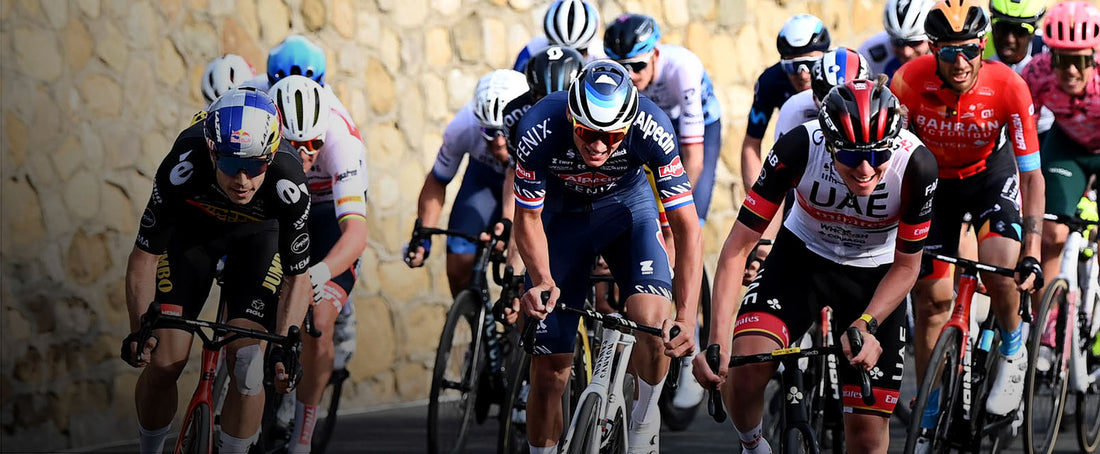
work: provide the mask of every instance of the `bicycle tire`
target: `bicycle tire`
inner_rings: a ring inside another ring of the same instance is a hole
[[[568,448],[568,454],[589,454],[598,450],[600,446],[601,437],[598,425],[599,412],[599,407],[602,403],[600,397],[594,394],[589,394],[584,400],[579,408],[576,419],[577,422],[576,431],[571,438]]]
[[[1096,453],[1100,448],[1100,384],[1094,382],[1085,393],[1077,393],[1076,407],[1077,411],[1076,423],[1079,447],[1082,453]],[[1100,362],[1094,357],[1091,366],[1093,370],[1100,366]]]
[[[1041,350],[1040,343],[1046,332],[1052,329],[1057,333],[1065,333],[1066,296],[1069,289],[1066,279],[1057,279],[1048,286],[1038,312],[1034,318],[1028,343],[1030,347],[1028,362],[1029,366],[1025,379],[1025,402],[1023,439],[1026,451],[1030,454],[1049,454],[1053,452],[1058,435],[1064,409],[1068,385],[1068,376],[1062,372],[1064,362],[1068,357],[1069,346],[1065,344],[1063,336],[1058,336],[1051,363],[1046,372],[1039,371],[1036,366]],[[1050,312],[1056,307],[1060,310],[1054,328],[1048,325]]]
[[[441,335],[433,370],[428,409],[428,449],[430,453],[463,453],[467,435],[474,417],[474,408],[478,392],[478,382],[486,359],[484,351],[480,347],[482,340],[477,334],[481,328],[484,309],[474,292],[464,289],[456,298],[450,309]]]
[[[208,454],[213,452],[212,435],[212,424],[210,407],[204,403],[200,403],[194,407],[187,417],[184,428],[180,433],[182,438],[177,453],[184,454]]]
[[[819,454],[819,449],[811,433],[805,434],[798,427],[792,427],[785,430],[784,434],[782,452],[786,454]]]
[[[346,369],[333,370],[328,384],[331,388],[331,392],[325,418],[316,425],[311,441],[311,454],[323,454],[326,450],[337,421],[343,382],[347,379],[350,374]]]
[[[919,389],[917,399],[912,412],[912,420],[909,426],[904,452],[913,453],[921,433],[921,420],[929,401],[930,394],[936,383],[940,385],[940,410],[936,425],[933,429],[930,438],[931,445],[930,453],[950,452],[949,430],[951,426],[955,403],[960,386],[960,358],[959,351],[962,333],[957,327],[947,326],[937,340],[930,357],[929,366],[926,370]]]
[[[530,355],[523,354],[514,364],[516,366],[509,369],[514,371],[510,384],[504,406],[500,412],[500,424],[498,434],[498,454],[524,454],[530,451],[526,435],[526,424],[513,419],[513,411],[526,411],[526,402],[521,399],[520,395],[524,386],[529,386]]]

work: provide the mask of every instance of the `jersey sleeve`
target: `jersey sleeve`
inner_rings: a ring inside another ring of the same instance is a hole
[[[333,198],[336,217],[339,223],[350,217],[366,218],[365,194],[367,189],[368,177],[364,163],[365,150],[362,142],[351,136],[340,137],[335,144],[326,143],[326,148],[331,145],[336,145],[334,149],[324,152],[334,151],[334,165],[331,170],[333,181]]]
[[[294,156],[287,142],[283,141],[279,151],[275,155],[274,162],[269,168],[265,184],[274,184],[277,196],[270,201],[279,205],[279,210],[274,210],[279,226],[279,243],[280,259],[284,276],[298,275],[307,271],[310,257],[310,237],[308,229],[308,218],[311,202],[304,172],[301,164]]]
[[[467,117],[473,118],[473,114],[468,104],[460,110],[448,125],[444,131],[442,143],[431,172],[436,179],[445,184],[449,183],[456,175],[464,155],[469,152],[469,135],[472,124]]]
[[[1006,90],[1002,99],[1009,117],[1007,124],[1008,131],[1008,138],[1013,148],[1016,158],[1019,171],[1024,172],[1038,170],[1041,164],[1037,134],[1036,112],[1029,89],[1022,78],[1013,71],[1005,67],[1005,84]]]
[[[179,181],[180,175],[192,173],[194,164],[188,160],[193,151],[185,153],[171,153],[162,161],[154,178],[151,194],[141,218],[136,240],[136,246],[143,251],[157,255],[163,254],[166,250],[175,222],[177,214],[180,208],[179,204],[181,192],[175,182]]]
[[[547,180],[549,172],[544,163],[532,153],[520,153],[515,166],[514,192],[516,206],[532,210],[542,208],[545,199]]]
[[[737,221],[762,234],[776,214],[782,201],[790,189],[794,188],[802,176],[808,161],[808,151],[810,147],[809,133],[805,127],[799,126],[778,139],[764,161],[760,175],[747,196],[738,214]]]
[[[934,155],[924,145],[916,145],[917,149],[912,153],[903,179],[901,198],[904,204],[901,209],[896,244],[896,249],[906,253],[917,253],[921,251],[925,240],[929,232],[934,196],[938,181],[938,167]]]
[[[679,81],[679,89],[681,113],[678,120],[680,144],[703,144],[705,127],[703,105],[703,66],[699,58],[685,58],[682,65],[678,68],[676,76]]]
[[[754,93],[753,100],[748,117],[748,122],[746,134],[751,137],[758,139],[763,138],[774,109],[778,107],[772,98],[780,95],[776,92],[782,92],[782,88],[770,82],[774,67],[765,70],[757,80],[754,86]]]
[[[680,156],[678,144],[669,137],[674,131],[670,119],[657,105],[647,98],[640,96],[640,114],[635,121],[634,128],[643,128],[640,136],[635,135],[629,146],[637,148],[638,154],[649,168],[653,169],[657,193],[666,213],[677,209],[694,203],[692,188]]]
[[[774,133],[774,139],[776,140],[802,123],[802,108],[801,103],[796,99],[801,97],[797,94],[784,102],[778,113]]]

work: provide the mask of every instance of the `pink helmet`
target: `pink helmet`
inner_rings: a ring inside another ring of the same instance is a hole
[[[1100,10],[1086,1],[1067,1],[1058,4],[1050,9],[1045,20],[1043,39],[1049,48],[1073,50],[1094,48],[1100,46]]]

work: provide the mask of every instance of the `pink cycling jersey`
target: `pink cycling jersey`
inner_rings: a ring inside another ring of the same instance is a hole
[[[1071,96],[1060,89],[1058,81],[1051,64],[1051,53],[1043,52],[1033,58],[1024,70],[1022,76],[1029,87],[1034,103],[1038,106],[1044,106],[1054,113],[1055,121],[1059,128],[1071,138],[1095,154],[1100,154],[1100,70],[1093,70],[1093,77],[1087,82],[1084,95],[1080,97]]]

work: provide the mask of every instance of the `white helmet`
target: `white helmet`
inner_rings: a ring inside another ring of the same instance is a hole
[[[308,77],[296,75],[291,75],[283,78],[274,84],[269,92],[281,113],[283,127],[282,136],[288,140],[298,142],[308,142],[323,138],[328,129],[331,106],[324,88]],[[314,147],[311,151],[315,151],[318,147]]]
[[[582,0],[556,0],[549,8],[544,19],[544,31],[546,36],[552,44],[576,48],[586,48],[595,37],[601,27],[599,14],[595,6]]]
[[[502,129],[504,125],[504,108],[510,102],[527,92],[529,88],[524,74],[514,70],[500,69],[492,72],[481,78],[476,86],[473,109],[475,116],[483,128]]]
[[[895,39],[909,41],[919,41],[928,39],[924,25],[926,16],[936,0],[887,0],[884,12],[884,28],[891,37]]]
[[[249,63],[241,56],[233,54],[225,54],[208,64],[204,72],[201,83],[201,91],[208,105],[227,91],[254,77],[253,69]]]

